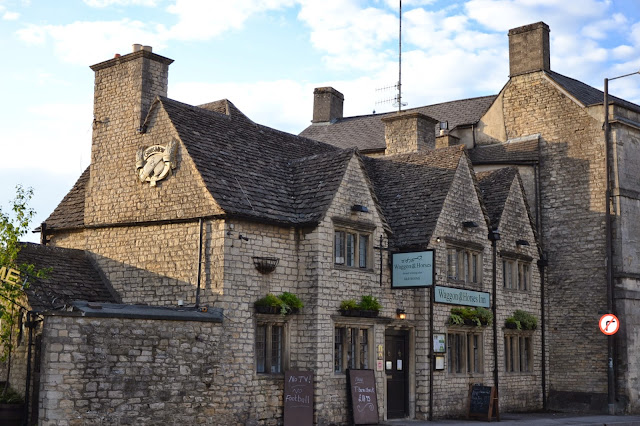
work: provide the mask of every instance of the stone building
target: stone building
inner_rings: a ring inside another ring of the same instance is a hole
[[[93,66],[95,89],[91,164],[41,228],[43,246],[25,246],[24,260],[56,266],[50,278],[32,282],[25,304],[37,320],[38,357],[29,357],[26,344],[17,347],[15,362],[29,358],[36,376],[30,381],[16,373],[16,381],[38,390],[36,413],[42,425],[143,423],[282,424],[284,413],[284,371],[313,371],[313,420],[317,425],[344,424],[350,420],[346,369],[373,369],[379,419],[452,417],[466,414],[470,384],[480,383],[497,388],[499,409],[504,412],[554,407],[605,410],[607,405],[607,340],[597,329],[599,313],[606,310],[605,155],[600,91],[549,70],[548,26],[539,23],[510,31],[511,77],[499,95],[443,103],[395,113],[343,118],[343,96],[333,88],[316,88],[313,122],[299,137],[255,124],[227,99],[195,107],[166,98],[170,60],[143,48]],[[616,396],[619,410],[637,412],[637,359],[635,347],[635,287],[636,193],[634,187],[638,106],[613,97],[611,109],[614,163],[612,170],[613,259],[615,310],[624,324],[615,340]],[[253,304],[266,294],[295,293],[305,305],[298,313],[286,315],[258,313]],[[431,282],[421,275],[420,286],[398,288],[393,272],[419,256],[433,256]],[[377,317],[353,317],[339,310],[342,301],[372,295],[383,305]],[[495,312],[492,325],[466,325],[454,319],[454,308],[480,306]],[[531,330],[509,328],[506,321],[518,311],[528,312],[539,324]],[[435,353],[434,336],[444,341],[445,353]]]
[[[438,123],[425,122],[438,136],[436,146],[465,145],[477,174],[509,166],[517,167],[543,255],[544,330],[549,369],[545,374],[548,408],[638,412],[639,390],[638,323],[639,307],[637,242],[640,236],[637,181],[640,106],[611,96],[607,107],[611,118],[610,173],[607,180],[603,92],[552,70],[550,66],[549,27],[541,22],[509,30],[510,77],[498,95],[409,109],[404,114],[427,114]],[[396,147],[390,145],[385,125],[396,113],[343,118],[342,109],[323,107],[324,102],[343,103],[343,98],[337,90],[325,87],[322,93],[334,93],[333,97],[315,97],[314,121],[301,135],[343,148],[355,146],[368,155],[381,156],[397,153]],[[598,329],[600,315],[611,311],[619,317],[621,325],[615,337],[606,337]],[[332,112],[319,120],[316,110]],[[407,146],[406,150],[421,150],[420,145]],[[606,231],[609,216],[611,232]],[[609,246],[612,260],[607,262]],[[612,196],[607,199],[608,184]]]

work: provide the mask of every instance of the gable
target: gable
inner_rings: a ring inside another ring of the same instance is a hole
[[[426,247],[437,224],[444,203],[462,158],[466,157],[462,145],[433,151],[385,157],[378,159],[364,158],[365,163],[384,216],[391,230],[390,246],[404,249]]]

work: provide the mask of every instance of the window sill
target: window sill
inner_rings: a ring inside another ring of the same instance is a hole
[[[334,264],[334,269],[336,270],[349,271],[353,271],[365,273],[372,273],[375,271],[371,268],[363,268],[346,266],[338,264]]]
[[[260,380],[269,381],[267,380],[275,381],[279,381],[284,380],[284,373],[268,373],[256,372],[256,378]]]

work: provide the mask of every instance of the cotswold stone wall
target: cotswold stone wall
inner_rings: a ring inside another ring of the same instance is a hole
[[[540,283],[540,273],[537,263],[539,256],[535,236],[530,224],[522,191],[516,179],[512,185],[499,226],[501,238],[497,243],[498,252],[497,265],[497,316],[496,321],[498,328],[498,359],[500,408],[503,412],[526,411],[542,408],[542,328]],[[504,341],[505,333],[511,333],[515,331],[505,329],[505,320],[518,309],[523,310],[537,317],[538,327],[534,332],[515,333],[522,336],[526,335],[532,339],[532,363],[530,372],[507,372],[505,368],[505,354]],[[530,259],[530,286],[528,290],[506,289],[504,285],[504,276],[502,262],[505,258],[513,259],[515,255],[521,256],[520,259]],[[515,240],[526,240],[530,245],[517,245]]]
[[[93,131],[90,178],[86,193],[84,217],[86,225],[92,225],[180,219],[213,215],[221,211],[206,189],[200,176],[182,144],[178,143],[176,159],[177,166],[168,178],[158,182],[157,186],[151,188],[148,182],[140,183],[136,169],[136,154],[139,148],[147,148],[154,145],[166,146],[173,138],[179,139],[164,110],[158,107],[151,110],[145,133],[139,132],[141,110],[146,114],[156,95],[166,96],[168,65],[163,65],[161,60],[149,59],[144,54],[132,54],[133,59],[120,63],[116,61],[109,67],[96,70],[94,114],[96,118]],[[162,58],[154,54],[153,58]]]
[[[590,116],[587,111],[561,92],[542,72],[513,77],[504,89],[503,98],[504,123],[508,139],[540,133],[541,157],[540,161],[542,232],[548,262],[547,300],[549,308],[549,356],[552,361],[549,372],[552,407],[563,406],[577,394],[588,394],[585,409],[600,409],[606,401],[607,384],[606,375],[606,342],[595,327],[598,311],[606,307],[604,194],[605,186],[605,156],[601,123]],[[567,314],[568,306],[572,314]]]
[[[199,322],[102,318],[90,318],[74,316],[47,316],[43,335],[44,353],[40,396],[41,402],[40,425],[70,425],[169,424],[237,424],[239,421],[226,393],[225,365],[231,360],[220,357],[221,334],[222,328],[218,323]]]

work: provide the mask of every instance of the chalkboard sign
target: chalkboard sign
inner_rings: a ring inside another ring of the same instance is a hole
[[[372,424],[378,424],[378,415],[377,396],[374,371],[369,369],[365,370],[348,369],[348,388],[350,396],[352,416],[354,425]]]
[[[488,386],[484,386],[480,384],[474,384],[470,386],[469,396],[468,417],[475,417],[486,418],[489,422],[494,415],[499,421],[498,406],[498,402],[494,387]]]
[[[313,425],[313,371],[303,371],[291,370],[285,372],[284,403],[284,426],[300,426]]]

